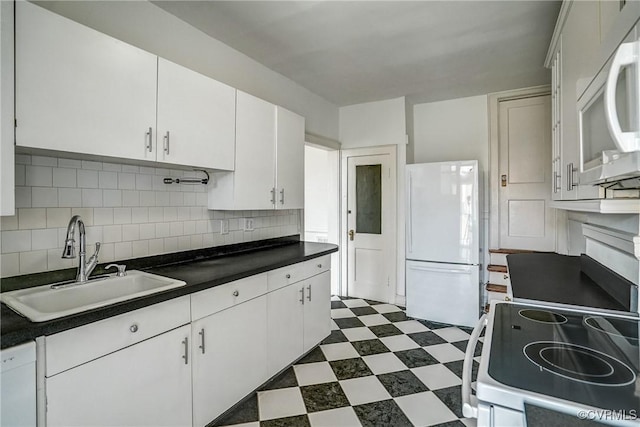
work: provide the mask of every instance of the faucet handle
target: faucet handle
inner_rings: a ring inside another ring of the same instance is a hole
[[[125,273],[126,267],[126,265],[112,264],[110,264],[103,268],[106,270],[114,267],[117,269],[116,276],[118,277],[122,277],[126,276],[126,271]]]

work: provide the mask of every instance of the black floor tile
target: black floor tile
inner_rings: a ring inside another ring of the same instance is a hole
[[[391,351],[378,339],[372,339],[368,340],[353,342],[351,343],[358,353],[362,356],[377,354]]]
[[[446,367],[459,377],[462,378],[463,366],[463,362],[462,360],[456,361],[444,363]],[[479,363],[473,360],[472,373],[472,381],[476,381],[479,367]]]
[[[321,342],[321,344],[328,344],[344,342],[348,342],[348,340],[341,330],[333,330],[330,335]]]
[[[289,367],[288,369],[275,378],[265,385],[263,386],[261,390],[271,390],[298,386],[297,379],[293,367]]]
[[[406,311],[406,307],[397,305],[398,308],[404,311]]]
[[[326,383],[301,387],[301,393],[308,413],[309,412],[315,412],[349,406],[349,402],[340,385],[337,381],[330,383]]]
[[[332,369],[338,380],[344,380],[372,375],[372,373],[362,358],[353,358],[351,359],[346,359],[328,362]]]
[[[358,327],[364,327],[365,325],[356,317],[350,317],[352,318],[348,318],[334,319],[334,321],[338,326],[341,329],[353,328]]]
[[[396,311],[398,312],[385,313],[381,314],[391,322],[399,322],[403,321],[410,320],[410,318],[406,316],[405,312],[401,311]]]
[[[415,368],[423,366],[431,365],[440,363],[436,359],[426,351],[424,349],[418,348],[417,349],[413,349],[396,352],[395,351],[395,355],[409,368]]]
[[[372,326],[368,328],[378,337],[384,337],[398,335],[403,335],[402,331],[398,329],[398,328],[391,324],[383,324],[385,325]]]
[[[347,308],[347,307],[343,302],[339,301],[331,301],[331,309]]]
[[[461,385],[442,389],[432,391],[459,419],[463,417],[462,411],[461,390]]]
[[[209,425],[209,427],[218,426],[222,426],[254,422],[258,421],[259,417],[257,396],[254,392],[252,396],[236,408],[232,412],[216,422]]]
[[[297,364],[301,364],[319,362],[326,361],[326,359],[323,352],[322,351],[319,346],[317,346],[311,351],[297,362],[295,363]]]
[[[311,427],[307,414],[303,415],[264,421],[260,421],[260,427]]]
[[[466,427],[466,425],[459,420],[454,420],[456,421],[452,421],[444,423],[438,424],[431,427]]]
[[[467,333],[471,335],[473,331],[473,328],[461,326],[458,326],[458,328]]]
[[[342,300],[346,300],[359,299],[361,298],[346,296],[340,296],[338,297]]]
[[[396,397],[428,391],[429,390],[411,371],[408,370],[402,371],[378,375],[377,377],[393,398]]]
[[[421,346],[426,346],[447,343],[445,339],[430,331],[422,332],[407,334],[408,336]]]
[[[425,326],[432,330],[437,329],[439,329],[447,327],[451,327],[453,325],[440,323],[439,322],[435,322],[427,320],[419,319],[414,319],[416,320]]]
[[[374,309],[370,307],[354,307],[350,310],[357,316],[367,315],[374,314],[378,314],[378,312]]]
[[[466,348],[468,344],[468,340],[463,340],[465,341],[461,341],[452,343],[452,345],[453,345],[459,349],[464,352],[466,352]],[[482,351],[482,343],[478,342],[475,348],[474,353],[474,357],[480,356]]]
[[[383,304],[385,303],[377,301],[365,299],[363,300],[368,303],[370,305],[378,305]]]
[[[412,427],[412,424],[396,403],[392,400],[386,400],[384,401],[376,402],[355,406],[354,410],[360,421],[364,427],[379,427],[383,426],[404,427]]]

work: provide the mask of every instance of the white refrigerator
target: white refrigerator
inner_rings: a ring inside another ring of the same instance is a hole
[[[406,165],[406,307],[408,316],[438,322],[472,327],[477,324],[480,312],[479,247],[480,238],[479,219],[479,173],[477,160]]]

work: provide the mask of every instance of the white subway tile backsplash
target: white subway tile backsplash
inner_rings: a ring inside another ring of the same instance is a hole
[[[131,173],[118,173],[118,188],[124,190],[132,190],[136,188],[136,175]]]
[[[101,242],[100,262],[111,262],[124,259],[268,238],[297,233],[300,219],[298,211],[209,211],[207,187],[202,185],[167,185],[162,182],[164,177],[195,176],[195,172],[173,169],[157,168],[25,155],[17,155],[16,160],[16,195],[17,215],[10,217],[3,217],[0,222],[2,262],[1,277],[77,266],[77,260],[64,260],[60,257],[69,219],[74,215],[81,215],[87,231],[87,252],[92,255],[96,242]],[[255,232],[243,232],[241,218],[254,218]],[[220,235],[220,222],[223,218],[229,221],[230,234]]]
[[[31,237],[32,235],[32,250],[51,249],[59,247],[58,235],[56,227],[51,229],[42,229],[32,230]]]
[[[26,167],[26,174],[25,181],[27,186],[46,186],[51,187],[53,183],[53,177],[52,167],[44,166],[34,166],[30,165]]]
[[[73,188],[59,188],[58,191],[58,205],[61,207],[65,207],[78,208],[82,206],[82,190]]]
[[[103,207],[119,207],[123,206],[122,200],[123,200],[122,194],[122,190],[103,190]]]
[[[100,171],[98,174],[98,184],[99,188],[104,189],[118,189],[118,175],[116,172],[106,171]]]
[[[77,173],[76,175],[77,170],[69,168],[53,168],[53,186],[60,188],[60,187],[67,188],[75,188],[77,184],[76,179]]]
[[[81,170],[77,170],[77,186],[80,188],[99,188],[99,176],[97,171],[93,170],[79,169]]]
[[[118,242],[122,241],[122,225],[109,225],[103,227],[103,242],[108,243]]]

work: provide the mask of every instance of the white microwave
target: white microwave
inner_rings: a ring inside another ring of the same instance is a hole
[[[596,184],[611,183],[640,177],[640,41],[635,29],[618,48],[612,58],[591,82],[578,101],[578,118],[581,166],[580,171],[580,184]]]

